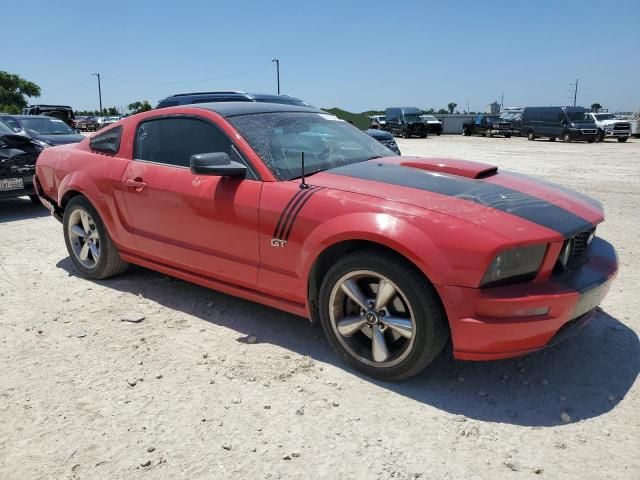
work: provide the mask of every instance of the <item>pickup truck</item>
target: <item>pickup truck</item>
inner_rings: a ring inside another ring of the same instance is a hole
[[[496,135],[504,136],[505,138],[509,138],[512,136],[513,132],[512,124],[508,121],[502,119],[497,115],[492,115],[480,114],[471,122],[467,122],[463,124],[463,135],[468,136],[475,134],[478,135],[483,135],[487,137],[492,137]]]
[[[587,115],[591,117],[595,123],[598,129],[598,134],[596,141],[600,142],[605,140],[605,138],[616,138],[618,142],[626,142],[631,135],[631,124],[629,121],[619,120],[611,113],[603,113],[587,112]]]

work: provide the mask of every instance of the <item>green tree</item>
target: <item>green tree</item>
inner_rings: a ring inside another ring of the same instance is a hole
[[[114,105],[113,107],[109,107],[105,109],[105,114],[108,116],[118,116],[119,114],[118,110]]]
[[[453,102],[450,102],[447,106],[448,112],[451,114],[453,114],[454,111],[457,106],[457,103]]]
[[[591,111],[596,113],[600,111],[603,108],[601,104],[596,102],[591,105]]]
[[[127,109],[133,113],[131,114],[135,114],[147,111],[152,110],[152,106],[150,104],[147,100],[142,100],[144,101],[137,101],[132,103],[128,105]]]
[[[20,113],[21,109],[27,106],[29,101],[24,97],[39,97],[41,93],[40,87],[34,83],[26,80],[19,76],[4,71],[0,71],[0,111],[11,113]]]
[[[441,108],[437,113],[440,114],[445,114],[450,113],[446,110]]]

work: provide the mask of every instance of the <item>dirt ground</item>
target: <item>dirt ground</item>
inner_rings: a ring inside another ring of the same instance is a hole
[[[640,272],[640,142],[589,144],[444,136],[398,141],[403,153],[479,160],[540,177],[584,192],[604,202],[608,219],[597,231],[618,248],[621,271],[597,317],[579,336],[551,349],[519,359],[481,363],[454,361],[445,354],[420,376],[403,383],[384,383],[357,375],[331,352],[319,329],[296,317],[138,268],[112,280],[93,282],[77,277],[65,248],[60,224],[25,198],[0,203],[0,479],[299,478],[501,479],[506,478],[588,479],[640,479],[640,390],[637,380],[640,363]],[[145,317],[138,324],[120,320],[131,316]]]

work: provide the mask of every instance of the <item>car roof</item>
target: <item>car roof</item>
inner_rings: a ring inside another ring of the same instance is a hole
[[[192,105],[187,105],[191,108],[200,108],[213,111],[225,117],[263,113],[295,112],[306,113],[322,113],[327,114],[327,112],[311,107],[302,107],[291,105],[275,103],[259,102],[212,102],[210,103],[200,103]]]

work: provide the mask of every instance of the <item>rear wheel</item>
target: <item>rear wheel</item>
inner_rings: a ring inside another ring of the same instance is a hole
[[[566,143],[570,143],[572,140],[571,135],[569,132],[565,132],[563,135],[563,142]]]
[[[627,141],[628,137],[619,137],[617,140],[618,142],[623,143]]]
[[[411,137],[411,135],[408,129],[404,129],[406,130],[403,130],[402,135],[403,138],[407,139]]]
[[[533,132],[529,132],[527,137],[529,141],[534,141],[536,137],[535,136]]]
[[[551,142],[555,142],[556,141],[556,137],[550,137],[548,140]]]
[[[69,203],[64,210],[63,228],[66,246],[70,256],[76,268],[83,276],[93,279],[104,279],[124,272],[128,268],[128,263],[122,260],[118,250],[111,239],[98,213],[88,200],[82,196],[75,196]]]
[[[31,202],[37,205],[41,205],[40,199],[39,199],[38,195],[34,194],[30,195],[29,196]]]
[[[491,132],[490,130],[486,130],[485,135],[488,138],[492,136]]]
[[[448,336],[446,318],[435,289],[422,274],[404,260],[390,253],[376,250],[364,250],[349,254],[334,264],[325,277],[320,290],[320,310],[321,324],[330,343],[352,366],[368,375],[387,380],[403,380],[418,373],[436,358],[446,343]]]

